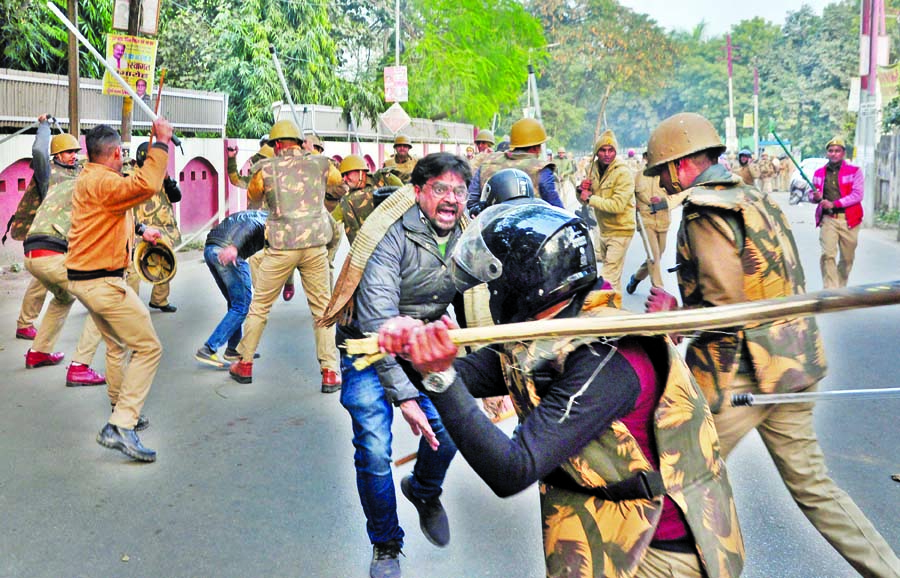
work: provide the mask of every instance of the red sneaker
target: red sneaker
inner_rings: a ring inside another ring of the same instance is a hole
[[[89,386],[94,386],[106,384],[105,376],[94,371],[90,366],[81,364],[77,365],[73,363],[68,366],[66,381],[66,387]]]
[[[37,332],[34,326],[27,326],[16,330],[16,338],[26,340],[34,340],[36,336]]]
[[[230,366],[229,371],[231,378],[241,384],[248,384],[252,383],[252,362],[237,361]]]
[[[25,356],[25,364],[27,369],[44,366],[57,365],[64,359],[64,353],[60,352],[48,353],[34,351],[30,348]]]
[[[333,393],[339,391],[341,388],[342,380],[340,374],[330,369],[325,369],[321,370],[322,376],[321,393]]]
[[[295,293],[295,286],[292,284],[286,284],[283,288],[283,297],[284,301],[290,301],[294,297]]]

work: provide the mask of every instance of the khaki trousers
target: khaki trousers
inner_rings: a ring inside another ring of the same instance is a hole
[[[619,236],[605,236],[601,234],[598,237],[598,245],[595,252],[600,273],[605,281],[608,281],[618,293],[622,294],[621,283],[621,279],[624,267],[625,257],[629,246],[633,237]]]
[[[160,363],[162,348],[152,323],[149,312],[138,296],[126,283],[124,279],[116,277],[106,277],[99,279],[80,281],[69,281],[68,289],[88,310],[107,346],[106,365],[107,389],[110,402],[116,407],[109,420],[110,424],[132,430],[137,421]],[[127,351],[131,351],[131,357],[126,366]]]
[[[696,554],[691,554],[665,551],[649,547],[646,552],[639,567],[634,575],[634,578],[701,578],[705,575],[701,567],[700,560]]]
[[[660,262],[667,243],[667,230],[653,230],[645,225],[644,229],[650,250],[654,260],[653,264],[649,264],[649,261],[643,262],[634,275],[635,279],[641,281],[649,275],[651,279],[651,283],[653,287],[663,287]]]
[[[845,214],[841,213],[833,216],[824,215],[820,224],[820,242],[821,252],[820,265],[824,288],[829,289],[845,287],[854,262],[860,227],[848,228]],[[838,251],[840,256],[838,260]]]
[[[42,320],[32,347],[34,351],[48,353],[52,352],[70,311],[75,299],[68,290],[68,282],[65,264],[65,254],[61,254],[25,259],[25,268],[52,293],[53,297]],[[101,336],[92,318],[87,316],[73,358],[74,362],[90,365],[101,340]]]
[[[23,297],[19,316],[17,322],[17,329],[21,329],[33,326],[40,315],[47,293],[47,289],[37,278],[32,278]]]
[[[168,305],[168,299],[170,292],[170,282],[153,285],[152,288],[149,303],[156,305],[163,306]]]
[[[292,250],[279,250],[268,247],[251,258],[251,276],[254,287],[254,292],[249,311],[243,327],[243,337],[237,348],[244,362],[252,362],[272,306],[277,299],[285,282],[292,276],[294,269],[299,271],[302,284],[312,316],[317,358],[321,368],[339,372],[340,368],[335,340],[335,326],[328,328],[317,327],[314,322],[323,315],[331,297],[330,272],[326,246]]]
[[[823,537],[863,576],[884,578],[900,576],[900,561],[890,547],[848,495],[833,482],[828,475],[823,453],[818,443],[813,427],[813,403],[803,403],[734,407],[726,403],[714,418],[721,446],[721,455],[725,458],[751,429],[756,429],[774,462],[786,487],[801,510]],[[755,381],[745,374],[738,373],[727,395],[727,400],[735,393],[755,392]],[[815,391],[815,386],[808,391]]]

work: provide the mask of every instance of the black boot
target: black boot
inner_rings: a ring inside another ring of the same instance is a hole
[[[107,423],[97,436],[97,442],[103,446],[112,449],[116,449],[135,460],[146,462],[154,462],[156,459],[156,452],[143,446],[135,430],[122,428]]]

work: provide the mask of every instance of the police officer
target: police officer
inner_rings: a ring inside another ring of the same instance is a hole
[[[396,135],[393,146],[395,154],[385,160],[383,167],[394,169],[401,180],[405,184],[409,182],[417,161],[418,160],[409,153],[412,147],[410,140],[406,135]]]
[[[627,294],[633,294],[641,281],[650,275],[652,287],[663,287],[660,261],[666,247],[668,230],[670,223],[670,212],[665,190],[660,187],[657,178],[645,176],[642,172],[637,172],[634,177],[635,197],[642,224],[650,250],[652,259],[645,260],[631,277],[626,286]],[[642,155],[645,162],[647,155],[646,150]]]
[[[324,156],[307,154],[299,147],[303,139],[299,129],[292,121],[283,120],[276,122],[269,134],[269,144],[276,153],[276,157],[262,162],[254,183],[260,183],[269,211],[266,227],[267,246],[261,253],[258,276],[254,281],[255,291],[245,323],[243,337],[237,348],[242,358],[230,366],[231,377],[240,383],[252,383],[253,359],[269,313],[282,287],[295,268],[299,270],[302,283],[313,318],[317,357],[321,367],[323,394],[340,390],[340,373],[333,329],[315,326],[315,320],[324,312],[331,295],[328,259],[326,245],[334,235],[324,203],[327,180],[330,164]]]
[[[900,576],[900,560],[852,500],[828,476],[825,460],[813,427],[813,404],[805,403],[736,408],[725,402],[735,393],[779,393],[815,390],[826,371],[823,344],[814,318],[791,318],[726,332],[702,332],[687,347],[686,360],[711,407],[723,455],[727,456],[751,429],[756,429],[794,500],[823,537],[859,572],[866,576]],[[771,197],[746,184],[716,162],[724,147],[713,125],[701,115],[681,112],[663,121],[650,135],[646,176],[657,176],[669,195],[686,192],[681,227],[678,234],[678,278],[684,307],[706,307],[781,297],[805,293],[804,276],[788,220]],[[660,288],[652,288],[647,311],[663,311],[678,307],[675,298]]]
[[[760,176],[758,165],[752,161],[752,152],[748,149],[744,148],[739,151],[738,156],[738,166],[734,173],[739,175],[745,184],[753,187],[756,179]]]
[[[469,195],[466,208],[471,208],[480,201],[483,185],[498,171],[509,168],[519,169],[529,175],[537,190],[537,197],[555,206],[563,207],[556,186],[555,163],[540,158],[541,146],[549,139],[542,124],[534,119],[526,118],[518,121],[512,125],[510,133],[510,144],[511,150],[486,154],[475,172],[469,187]]]
[[[349,191],[339,200],[344,227],[348,240],[352,244],[360,227],[364,221],[374,209],[373,192],[375,188],[375,181],[369,174],[368,166],[363,158],[358,155],[347,155],[342,161],[339,168],[344,182]]]

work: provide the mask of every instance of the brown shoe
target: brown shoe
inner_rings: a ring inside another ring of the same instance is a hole
[[[339,391],[341,388],[342,380],[340,374],[330,369],[325,369],[321,370],[322,376],[321,393],[333,393]]]
[[[230,366],[229,371],[231,378],[241,384],[248,384],[252,383],[252,362],[237,361]]]

